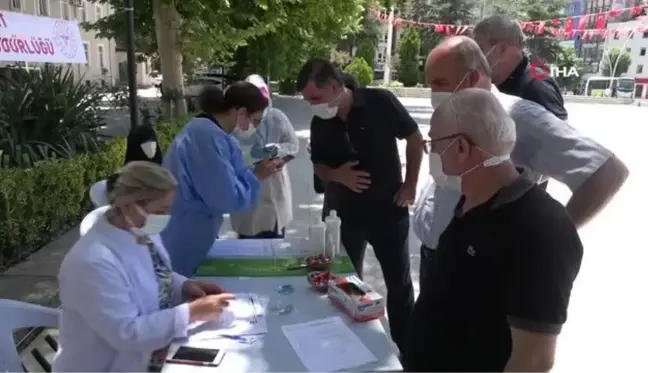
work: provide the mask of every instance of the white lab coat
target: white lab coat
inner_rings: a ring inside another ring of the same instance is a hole
[[[279,231],[288,225],[292,219],[292,195],[290,179],[287,168],[288,164],[281,171],[276,173],[261,182],[261,192],[257,204],[250,210],[231,214],[230,218],[233,230],[239,234],[252,236],[265,231],[274,231],[275,225]],[[240,142],[241,147],[245,160],[250,164],[259,160],[251,158],[250,151],[255,146],[262,146],[275,143],[279,146],[278,158],[288,155],[296,155],[299,150],[299,141],[290,121],[282,111],[273,107],[269,107],[261,123],[252,137]]]
[[[97,214],[95,209],[94,215],[88,215],[94,222],[67,254],[61,266],[58,278],[62,307],[59,336],[60,347],[54,359],[53,372],[71,371],[102,372],[141,372],[146,370],[152,351],[166,347],[173,339],[186,337],[189,323],[189,308],[187,302],[165,310],[160,310],[158,298],[159,289],[148,247],[137,244],[130,233],[115,227],[106,220],[104,214]],[[182,285],[188,279],[174,272],[173,282],[176,299],[180,303]],[[152,236],[164,261],[169,261],[168,255],[158,236]],[[104,212],[109,208],[105,207],[100,210]]]

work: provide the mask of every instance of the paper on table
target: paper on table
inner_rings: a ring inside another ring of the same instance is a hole
[[[338,316],[329,318],[317,320],[306,323],[282,326],[283,332],[304,365],[311,372],[331,372],[359,367],[359,366],[377,361],[376,358],[348,326]]]
[[[189,325],[189,340],[203,340],[213,338],[218,338],[223,336],[232,337],[263,334],[267,333],[267,327],[265,315],[268,302],[268,299],[262,298],[257,294],[237,293],[235,299],[230,301],[228,306],[217,320],[209,322],[197,322]]]
[[[258,239],[260,240],[234,240],[227,239],[225,240],[216,240],[213,245],[208,254],[208,257],[273,257],[273,245],[272,240]]]

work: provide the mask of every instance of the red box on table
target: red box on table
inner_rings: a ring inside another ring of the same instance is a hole
[[[384,316],[385,312],[384,298],[355,275],[336,275],[335,279],[330,280],[328,286],[328,296],[331,301],[355,321],[361,322],[376,319]]]

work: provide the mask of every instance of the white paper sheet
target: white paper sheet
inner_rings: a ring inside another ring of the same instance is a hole
[[[339,316],[329,318],[317,320],[306,323],[282,326],[282,331],[306,368],[311,372],[333,372],[341,370],[349,370],[378,360],[343,321]]]
[[[268,299],[263,298],[256,294],[242,293],[237,293],[235,299],[229,302],[229,306],[224,310],[219,319],[211,322],[198,322],[194,323],[189,326],[189,340],[202,340],[220,338],[241,339],[241,342],[249,343],[259,338],[246,337],[249,336],[257,336],[267,333],[266,314]]]
[[[283,241],[281,240],[264,240],[266,239],[250,240],[227,239],[225,240],[216,240],[209,252],[208,257],[273,257],[273,241]]]

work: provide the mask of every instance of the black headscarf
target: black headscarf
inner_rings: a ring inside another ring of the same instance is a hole
[[[149,161],[158,164],[162,164],[162,151],[159,145],[155,131],[150,125],[140,125],[129,132],[127,139],[127,146],[125,160],[125,165],[133,161]],[[154,142],[157,144],[155,153],[153,157],[149,158],[142,149],[142,144],[147,143],[148,142]]]

